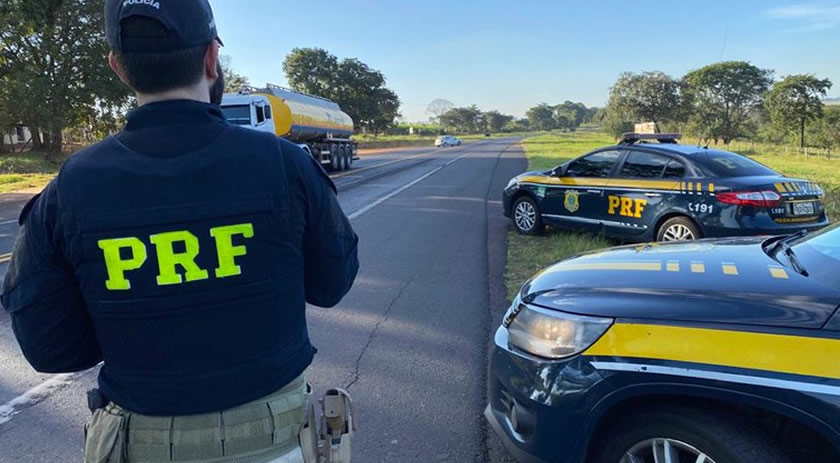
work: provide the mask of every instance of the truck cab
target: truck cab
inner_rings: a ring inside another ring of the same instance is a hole
[[[225,94],[221,107],[226,119],[232,124],[257,130],[276,134],[271,104],[266,96],[250,94]]]

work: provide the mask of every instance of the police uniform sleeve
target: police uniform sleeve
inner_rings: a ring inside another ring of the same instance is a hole
[[[4,308],[10,315],[13,329],[24,356],[37,371],[47,373],[67,373],[85,370],[98,364],[102,358],[88,311],[72,269],[60,251],[60,240],[56,222],[58,205],[56,184],[54,180],[42,194],[34,198],[26,205],[19,219],[20,228],[0,297]]]
[[[312,157],[300,151],[305,158],[301,165],[302,182],[306,190],[306,217],[307,221],[303,245],[305,265],[304,271],[306,299],[308,303],[322,307],[332,307],[338,304],[352,287],[359,269],[358,254],[358,238],[338,201],[334,184],[321,166]]]

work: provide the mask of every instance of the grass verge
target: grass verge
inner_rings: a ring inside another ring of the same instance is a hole
[[[613,246],[619,243],[601,236],[565,231],[547,227],[545,234],[541,236],[522,236],[513,231],[509,233],[507,268],[505,277],[509,298],[513,298],[523,283],[540,270],[553,263],[581,252]],[[831,218],[840,217],[840,159],[805,155],[786,151],[782,148],[752,144],[736,144],[728,149],[748,156],[786,175],[818,182],[826,192],[825,204]],[[544,135],[524,140],[523,144],[529,164],[529,170],[549,169],[596,148],[614,144],[616,140],[608,134],[581,132]]]
[[[57,159],[52,157],[48,158],[44,153],[32,152],[22,153],[0,153],[0,193],[4,193],[32,189],[41,189],[57,174],[63,162],[67,158],[63,157]]]

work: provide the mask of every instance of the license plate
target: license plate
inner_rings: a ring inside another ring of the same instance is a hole
[[[815,207],[813,202],[804,202],[802,203],[792,203],[792,211],[793,215],[797,216],[810,215],[815,215]]]

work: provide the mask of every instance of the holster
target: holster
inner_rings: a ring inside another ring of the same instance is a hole
[[[356,431],[353,403],[349,393],[341,389],[330,389],[320,401],[321,409],[320,431],[319,433],[315,413],[314,403],[310,401],[308,406],[307,421],[300,435],[300,441],[305,463],[351,463],[351,444],[352,434]],[[307,390],[311,395],[311,387]]]

